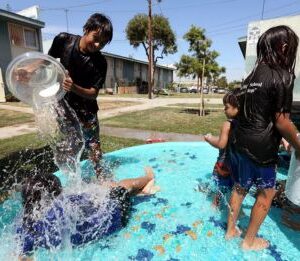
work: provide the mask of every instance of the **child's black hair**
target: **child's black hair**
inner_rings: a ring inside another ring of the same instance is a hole
[[[100,33],[107,39],[107,43],[111,42],[111,41],[113,37],[113,28],[111,20],[106,16],[103,14],[98,13],[94,13],[94,14],[90,16],[83,27],[83,29],[85,33],[89,33],[91,31],[100,29]]]
[[[294,75],[294,70],[295,66],[297,49],[299,40],[298,37],[293,30],[289,27],[284,25],[279,25],[281,26],[272,27],[262,34],[258,41],[257,46],[257,63],[264,63],[268,64],[272,68],[281,68],[286,70],[290,73]]]
[[[22,194],[24,209],[24,216],[25,218],[29,217],[32,213],[33,209],[41,207],[40,202],[44,197],[48,197],[51,200],[58,196],[62,191],[62,187],[59,178],[52,174],[45,175],[38,173],[27,179],[23,184],[21,194]]]
[[[237,97],[235,94],[235,91],[230,91],[226,93],[223,97],[223,104],[225,107],[225,104],[229,104],[233,107],[235,108],[239,108],[239,105]]]
[[[283,84],[287,86],[291,85],[295,77],[294,71],[295,67],[299,38],[295,33],[290,27],[283,25],[279,25],[281,26],[276,26],[269,29],[261,35],[258,41],[257,46],[257,58],[256,63],[254,68],[245,81],[247,84],[247,88],[245,96],[244,109],[244,115],[248,118],[248,113],[246,108],[248,108],[250,113],[252,112],[252,103],[248,101],[247,96],[249,86],[255,74],[257,68],[259,64],[267,64],[271,68],[275,70],[280,77]],[[286,70],[289,76],[285,76],[283,70]],[[284,93],[285,98],[286,97],[287,93]]]

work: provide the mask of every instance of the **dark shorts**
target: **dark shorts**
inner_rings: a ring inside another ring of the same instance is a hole
[[[128,222],[130,215],[131,202],[130,197],[128,190],[123,187],[119,186],[117,187],[115,187],[110,190],[109,197],[110,199],[116,201],[117,204],[120,210],[122,223],[122,226],[126,226]]]
[[[218,190],[223,193],[227,193],[227,192],[231,191],[231,190],[233,186],[234,182],[231,176],[223,177],[216,173],[213,173],[213,178],[214,182],[217,187]]]
[[[98,120],[97,113],[93,113],[82,110],[79,115],[79,119],[81,124],[83,135],[85,142],[85,147],[88,151],[89,150],[96,146],[99,146],[100,142],[99,131],[99,124]]]
[[[275,187],[276,176],[275,165],[266,167],[260,166],[256,164],[245,155],[237,152],[230,152],[230,166],[232,175],[235,183],[236,183],[248,191],[254,184],[258,189],[266,189]]]

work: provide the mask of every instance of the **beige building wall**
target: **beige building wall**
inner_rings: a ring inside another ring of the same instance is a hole
[[[286,25],[290,27],[298,36],[300,39],[300,15],[295,16],[291,16],[265,20],[251,22],[248,26],[247,40],[246,55],[246,64],[245,62],[246,76],[250,73],[254,66],[256,59],[256,45],[259,38],[265,31],[272,27],[280,25]],[[294,86],[294,93],[293,101],[300,101],[300,50],[298,45],[298,50],[296,63],[295,72],[296,78]]]
[[[115,64],[116,80],[122,80],[123,78],[123,61],[119,59],[115,59]]]
[[[107,69],[106,80],[104,86],[106,88],[113,88],[114,86],[114,69],[113,71],[114,65],[114,59],[111,57],[106,57],[107,65]]]
[[[140,64],[139,64],[135,62],[134,65],[134,79],[139,78],[141,78],[141,75],[140,70],[141,68]]]
[[[142,79],[143,81],[147,81],[148,77],[148,66],[144,64],[140,65],[143,67],[141,67],[142,75]]]

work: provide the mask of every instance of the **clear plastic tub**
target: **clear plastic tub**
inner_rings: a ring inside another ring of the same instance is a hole
[[[27,52],[13,59],[9,65],[6,72],[6,82],[8,87],[12,94],[22,101],[35,107],[43,104],[57,101],[63,98],[66,92],[62,89],[62,84],[66,76],[65,68],[54,58],[48,55],[37,52]]]

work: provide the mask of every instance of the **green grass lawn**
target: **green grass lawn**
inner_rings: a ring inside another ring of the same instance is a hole
[[[11,138],[5,139],[1,139],[0,148],[0,159],[2,159],[6,157],[12,153],[17,151],[29,149],[32,150],[40,148],[46,145],[43,141],[39,138],[37,133],[30,133],[32,134],[27,134],[13,137]]]
[[[98,104],[100,111],[110,110],[123,107],[127,107],[137,105],[142,103],[140,102],[134,102],[122,101],[118,101],[114,100],[112,101],[100,100],[102,101],[98,101]]]
[[[9,126],[16,124],[26,123],[29,122],[33,122],[34,120],[34,115],[27,113],[18,112],[4,109],[0,109],[0,127],[4,127]]]
[[[198,103],[192,103],[194,104],[186,103],[179,103],[175,104],[167,105],[170,107],[174,107],[191,108],[197,108],[199,109],[200,104]],[[224,109],[224,105],[222,104],[213,104],[205,103],[205,109],[209,110],[213,109],[217,109],[222,110]]]
[[[23,150],[34,150],[46,146],[46,143],[40,139],[37,133],[28,134],[22,135],[7,139],[1,139],[0,152],[0,160],[6,157],[12,153]],[[105,153],[132,146],[133,146],[145,143],[139,140],[133,139],[118,138],[116,137],[101,135],[101,139],[102,149]]]
[[[0,145],[0,203],[4,201],[8,196],[13,184],[21,182],[24,178],[36,173],[35,170],[37,168],[41,170],[45,173],[53,173],[58,169],[53,160],[53,154],[50,148],[39,138],[38,134],[34,133],[35,134],[27,134],[8,139],[2,139]],[[105,153],[136,145],[143,144],[144,142],[139,140],[118,138],[102,135],[101,138],[103,152]]]
[[[108,126],[132,128],[146,130],[151,130],[165,132],[169,132],[193,134],[203,134],[210,133],[217,135],[225,118],[223,111],[209,111],[205,117],[199,117],[197,109],[171,108],[160,107],[151,110],[141,111],[126,114],[102,120],[101,124]]]

